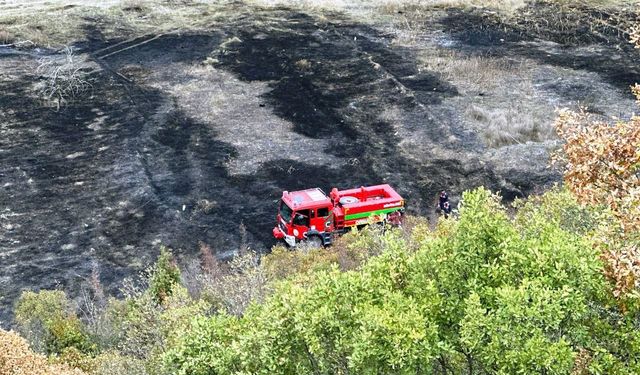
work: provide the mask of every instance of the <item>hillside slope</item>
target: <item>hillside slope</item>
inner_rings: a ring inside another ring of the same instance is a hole
[[[541,2],[514,11],[508,17],[477,8],[389,4],[364,8],[317,8],[294,2],[288,6],[233,2],[218,3],[160,4],[141,2],[108,2],[99,7],[64,2],[10,7],[0,17],[0,35],[6,43],[0,50],[0,287],[3,292],[0,318],[4,318],[20,289],[62,286],[76,291],[96,267],[112,292],[116,291],[115,281],[144,269],[157,252],[160,243],[174,247],[182,257],[196,253],[199,240],[210,245],[220,257],[228,256],[244,241],[257,251],[266,251],[273,243],[270,232],[280,191],[318,186],[324,189],[388,182],[407,199],[412,214],[432,215],[434,194],[444,188],[457,193],[482,184],[510,199],[537,191],[559,180],[559,174],[547,168],[549,151],[557,146],[551,125],[556,107],[587,105],[594,114],[607,117],[631,112],[633,105],[627,86],[640,80],[636,54],[620,30],[634,15],[630,10],[596,13],[585,7],[564,10]],[[52,75],[42,65],[63,66],[62,45],[73,45],[74,65],[90,86],[61,106],[43,99],[41,88]],[[46,24],[53,16],[61,20],[54,30]],[[540,26],[551,15],[558,16],[558,22]]]

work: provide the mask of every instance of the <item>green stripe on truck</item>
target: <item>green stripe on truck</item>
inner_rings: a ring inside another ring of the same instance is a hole
[[[345,215],[345,220],[354,220],[368,217],[372,215],[386,214],[387,213],[394,212],[400,210],[403,206],[400,206],[396,207],[374,211],[370,211],[356,214],[349,215]]]

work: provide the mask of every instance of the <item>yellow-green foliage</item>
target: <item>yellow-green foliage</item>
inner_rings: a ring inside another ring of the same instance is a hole
[[[303,283],[294,274],[277,284],[272,294],[261,303],[254,304],[240,317],[221,315],[195,317],[192,328],[180,333],[174,345],[163,355],[167,372],[184,374],[262,373],[266,374],[393,373],[535,373],[566,374],[576,370],[598,373],[634,374],[640,372],[640,334],[635,327],[640,315],[637,309],[623,316],[616,306],[591,236],[596,212],[580,207],[572,196],[562,191],[552,191],[546,196],[526,202],[513,219],[500,204],[499,198],[482,189],[464,193],[459,219],[442,220],[436,232],[428,232],[424,223],[415,225],[411,237],[395,230],[356,238],[352,245],[367,247],[365,252],[378,253],[353,270],[342,272],[331,255],[290,255],[279,249],[274,259],[303,271]],[[317,269],[306,263],[305,256],[319,259],[323,265]]]
[[[91,355],[84,353],[72,346],[64,348],[58,356],[53,356],[49,359],[54,363],[57,363],[69,366],[75,368],[80,369],[87,373],[93,373],[95,369],[95,363],[94,359]]]
[[[160,323],[163,328],[163,335],[165,344],[172,344],[176,336],[181,332],[187,331],[191,328],[192,320],[194,316],[206,314],[210,312],[212,308],[210,304],[203,300],[193,300],[189,295],[186,289],[181,286],[176,286],[173,293],[165,302],[162,312],[159,317]]]
[[[156,302],[161,303],[171,295],[174,285],[178,284],[180,280],[180,272],[170,250],[164,247],[162,247],[157,261],[150,271],[149,282],[149,291]]]
[[[273,248],[271,253],[263,257],[262,262],[262,266],[270,280],[276,280],[285,279],[294,275],[307,273],[324,269],[329,269],[333,265],[338,263],[337,252],[322,248],[316,249],[311,249],[307,252],[293,251],[281,245]]]
[[[93,369],[91,372],[92,375],[147,375],[148,373],[145,367],[145,361],[141,359],[129,356],[122,355],[116,351],[108,351],[101,354],[96,357],[93,362]]]
[[[300,276],[324,270],[329,270],[336,266],[343,271],[352,270],[358,268],[370,257],[380,253],[386,237],[380,236],[381,232],[380,228],[370,227],[360,232],[350,232],[341,237],[337,238],[334,244],[329,248],[304,249],[304,244],[302,251],[293,251],[283,246],[275,246],[269,254],[263,257],[260,266],[266,274],[267,279],[271,282],[290,278],[294,276],[301,280]]]
[[[45,321],[59,317],[66,316],[73,308],[64,291],[58,290],[43,290],[39,292],[33,292],[29,291],[22,293],[15,309],[15,319],[18,324],[25,325],[32,323],[37,319],[41,321]]]
[[[132,288],[122,300],[111,299],[104,310],[105,320],[111,325],[109,340],[96,340],[104,345],[88,352],[80,345],[83,328],[65,294],[58,291],[26,293],[17,306],[16,320],[21,328],[43,326],[42,342],[59,354],[53,359],[97,375],[154,374],[206,375],[236,373],[250,374],[443,373],[551,373],[637,374],[640,370],[640,333],[637,329],[640,307],[629,303],[623,312],[615,302],[612,285],[607,281],[594,239],[604,233],[599,229],[611,218],[605,209],[581,206],[568,191],[556,188],[544,195],[517,203],[510,213],[500,203],[500,198],[483,189],[464,193],[458,218],[442,219],[434,232],[425,220],[409,219],[403,228],[383,231],[374,228],[344,236],[334,247],[303,252],[277,248],[259,264],[254,253],[241,254],[227,267],[202,266],[209,269],[200,287],[222,287],[229,290],[217,295],[233,302],[235,310],[213,308],[206,293],[191,294],[174,277],[160,300],[156,288]],[[172,268],[165,254],[153,269]],[[56,337],[56,345],[50,343],[46,337]]]
[[[60,353],[66,348],[73,347],[80,351],[87,353],[93,351],[95,347],[87,333],[85,328],[76,315],[74,306],[67,298],[63,291],[55,290],[44,290],[39,292],[24,292],[20,297],[16,305],[15,316],[15,322],[20,333],[31,341],[32,345],[38,350],[49,354]]]

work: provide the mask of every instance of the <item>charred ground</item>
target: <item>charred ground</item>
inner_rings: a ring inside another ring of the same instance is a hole
[[[622,34],[611,40],[594,38],[569,42],[544,33],[527,35],[518,20],[509,22],[475,10],[424,8],[410,23],[419,32],[412,44],[399,42],[394,15],[363,22],[346,13],[278,7],[263,8],[242,3],[229,3],[207,10],[211,17],[197,27],[131,37],[130,30],[113,31],[113,18],[94,13],[79,19],[81,36],[68,41],[85,60],[83,68],[92,88],[57,111],[38,97],[36,86],[43,78],[37,73],[38,59],[58,53],[53,49],[0,48],[0,278],[2,317],[7,317],[12,303],[22,289],[62,287],[76,292],[96,267],[109,290],[116,294],[118,281],[145,268],[163,244],[174,248],[184,259],[195,256],[199,242],[207,243],[223,258],[240,246],[240,223],[246,227],[248,245],[260,252],[269,250],[276,203],[281,191],[317,186],[324,189],[389,182],[407,199],[412,214],[432,215],[434,194],[443,187],[457,193],[481,184],[502,192],[507,199],[528,194],[558,181],[558,175],[546,167],[549,150],[556,146],[553,139],[519,139],[497,146],[487,145],[466,106],[510,106],[509,97],[520,94],[504,88],[482,88],[478,81],[468,86],[425,63],[425,57],[452,50],[465,58],[476,55],[488,59],[525,60],[531,78],[532,96],[552,117],[555,106],[576,106],[588,98],[596,112],[606,116],[632,111],[632,100],[626,98],[626,86],[639,79],[635,51],[621,46]],[[499,79],[521,74],[506,67]],[[602,98],[601,92],[615,92]]]

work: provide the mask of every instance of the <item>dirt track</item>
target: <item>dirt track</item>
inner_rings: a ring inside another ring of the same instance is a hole
[[[546,168],[550,142],[516,144],[496,149],[486,148],[455,105],[460,98],[459,88],[435,72],[419,69],[416,49],[393,44],[393,36],[383,28],[359,23],[341,14],[314,15],[284,8],[261,10],[239,6],[224,23],[213,25],[209,31],[170,33],[125,42],[106,39],[98,26],[86,28],[86,39],[75,44],[91,63],[92,91],[57,112],[44,105],[34,92],[36,59],[51,51],[0,49],[0,288],[2,295],[0,318],[6,317],[20,289],[54,287],[59,284],[74,292],[97,265],[103,282],[115,294],[120,280],[146,267],[154,258],[161,243],[170,246],[184,259],[197,255],[197,241],[207,242],[220,256],[227,256],[239,247],[239,223],[246,224],[250,247],[264,253],[273,243],[270,232],[280,191],[318,186],[324,189],[388,182],[397,187],[415,214],[430,215],[436,191],[446,187],[456,195],[463,190],[481,185],[500,191],[509,199],[536,191],[558,180],[557,174]],[[634,102],[625,98],[625,86],[640,78],[638,71],[626,62],[636,57],[633,51],[622,51],[614,69],[606,58],[580,60],[585,44],[563,48],[542,43],[514,36],[469,38],[473,25],[460,26],[457,12],[448,12],[437,24],[425,25],[426,34],[432,32],[458,51],[521,56],[539,61],[538,91],[549,94],[550,107],[574,104],[587,94],[614,89],[612,94],[595,102],[604,114],[630,113]],[[587,86],[555,79],[564,69],[574,70],[573,77],[598,78]]]

